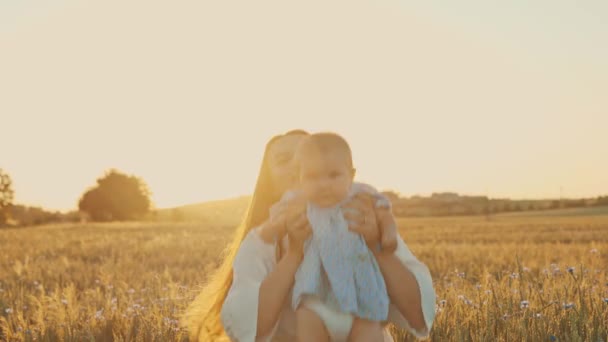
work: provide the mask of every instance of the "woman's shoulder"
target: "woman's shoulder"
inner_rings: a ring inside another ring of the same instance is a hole
[[[274,243],[268,243],[264,241],[260,235],[260,231],[261,227],[259,226],[253,228],[249,230],[243,239],[239,247],[237,252],[236,259],[244,259],[246,262],[249,258],[257,256],[270,256],[274,257],[275,249]]]
[[[266,247],[270,248],[274,248],[274,242],[266,242],[262,237],[261,232],[264,226],[257,226],[250,229],[245,236],[241,244],[241,248],[244,245],[251,245],[256,247],[254,248],[262,248]]]
[[[266,243],[258,234],[258,232],[252,229],[247,234],[241,243],[234,258],[232,266],[236,278],[251,280],[261,281],[265,276],[276,264],[276,250],[275,245]]]

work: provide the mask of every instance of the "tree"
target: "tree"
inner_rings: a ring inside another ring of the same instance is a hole
[[[13,203],[14,196],[14,192],[12,188],[12,181],[9,175],[0,168],[0,224],[7,222],[9,210]]]
[[[148,187],[144,181],[136,176],[123,174],[114,169],[110,169],[103,177],[97,179],[97,185],[84,193],[79,201],[79,209],[89,215],[92,220],[97,221],[126,220],[130,220],[139,218],[148,212],[151,208],[150,192]]]

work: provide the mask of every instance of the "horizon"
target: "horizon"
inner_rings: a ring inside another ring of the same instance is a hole
[[[175,206],[163,207],[153,206],[149,211],[164,210],[168,210],[191,206],[201,205],[209,203],[228,201],[234,201],[247,198],[248,200],[253,194],[245,194],[224,198],[220,198],[197,201],[191,203],[187,203]],[[561,200],[566,201],[588,199],[594,199],[601,197],[608,196],[608,194],[599,194],[595,196],[581,197],[564,197],[560,198],[544,197],[518,198],[496,197],[488,197],[489,200],[527,201],[550,201]],[[459,193],[451,191],[435,191],[423,194],[422,193],[404,194],[388,189],[378,189],[383,192],[389,191],[397,193],[400,198],[408,198],[417,197],[429,198],[434,194],[454,193],[461,197],[483,197],[483,194],[463,193]],[[37,207],[49,212],[59,212],[63,214],[76,211],[79,211],[77,205],[73,208],[61,209],[46,208],[35,204],[19,203],[13,203],[13,205],[29,207]]]
[[[0,136],[3,149],[0,167],[12,177],[16,203],[68,212],[77,208],[78,198],[110,167],[140,177],[150,186],[155,207],[164,208],[245,196],[253,190],[265,142],[275,134],[298,128],[310,131],[336,131],[350,142],[359,179],[383,190],[422,195],[442,191],[512,199],[563,198],[590,198],[608,194],[608,158],[602,158],[608,146],[608,97],[604,96],[608,78],[608,45],[602,44],[608,35],[608,2],[590,1],[582,5],[566,1],[512,2],[497,7],[478,0],[449,4],[434,1],[419,3],[348,1],[287,4],[274,1],[226,3],[101,2],[89,3],[60,0],[50,3],[28,0],[0,4],[0,42],[4,48],[0,58],[0,120],[8,125]]]

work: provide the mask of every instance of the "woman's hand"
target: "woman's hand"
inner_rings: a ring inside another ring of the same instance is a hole
[[[359,193],[344,207],[346,210],[345,217],[349,222],[349,229],[354,232],[359,233],[364,239],[370,249],[374,252],[380,252],[393,253],[397,247],[397,237],[398,235],[395,220],[389,208],[375,206],[376,200],[372,195],[364,193]]]
[[[349,230],[360,234],[366,242],[369,248],[375,251],[380,240],[380,229],[373,199],[371,195],[364,193],[357,193],[350,201],[344,205],[345,218],[349,223]]]
[[[303,245],[312,232],[308,220],[306,213],[306,202],[304,198],[300,196],[296,196],[282,205],[278,207],[271,217],[262,228],[261,235],[264,240],[269,243],[281,240],[287,233],[289,240],[289,250],[298,254],[303,253]]]
[[[298,196],[289,201],[285,210],[285,233],[288,235],[289,241],[288,253],[293,253],[299,256],[303,256],[304,250],[304,243],[309,238],[312,233],[309,221],[308,222],[306,201],[302,196]]]

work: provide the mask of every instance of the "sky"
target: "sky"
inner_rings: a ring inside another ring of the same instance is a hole
[[[16,203],[61,210],[76,209],[80,195],[111,167],[141,177],[152,189],[155,206],[162,208],[251,194],[266,141],[273,135],[295,128],[337,132],[350,141],[358,180],[407,196],[445,191],[498,197],[531,198],[590,197],[608,193],[608,2],[602,0],[578,2],[561,0],[513,1],[321,1],[292,2],[276,1],[117,1],[20,0],[0,2],[0,167],[12,177]]]

